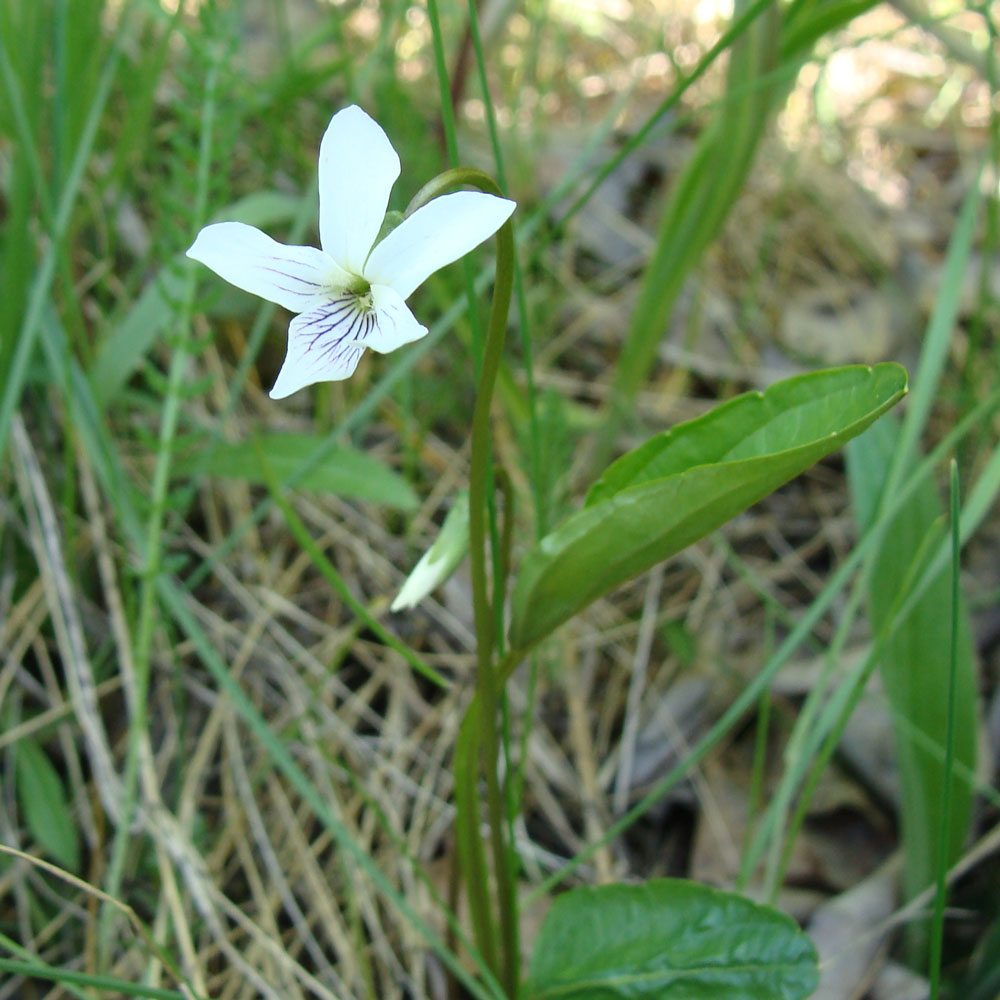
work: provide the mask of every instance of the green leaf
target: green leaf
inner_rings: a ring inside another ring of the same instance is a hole
[[[851,366],[807,374],[779,382],[766,391],[743,394],[699,418],[660,434],[612,464],[590,492],[585,508],[568,517],[524,558],[512,599],[511,644],[518,651],[535,644],[590,602],[703,537],[863,431],[906,393],[906,372],[896,364],[882,364],[875,367]]]
[[[339,447],[331,447],[324,436],[301,433],[274,433],[261,435],[241,442],[219,442],[213,446],[207,458],[200,454],[178,456],[174,469],[182,475],[204,468],[211,475],[242,480],[266,485],[272,477],[283,483],[295,476],[296,488],[370,501],[403,510],[415,509],[419,501],[409,484],[398,474],[377,460],[363,453]],[[325,449],[323,457],[299,477],[299,470],[308,464],[320,449]],[[262,461],[267,463],[269,474],[264,475]]]
[[[279,226],[293,220],[300,209],[302,197],[275,190],[265,190],[245,196],[215,213],[212,221],[237,221],[262,229]]]
[[[901,828],[904,851],[904,889],[910,899],[934,882],[942,838],[941,809],[946,775],[944,762],[951,646],[951,567],[940,570],[902,618],[898,609],[906,593],[925,572],[936,545],[925,544],[929,537],[939,543],[943,509],[933,482],[925,480],[888,526],[874,555],[868,593],[872,627],[877,637],[894,629],[882,648],[879,666],[893,720],[901,786]],[[975,775],[978,733],[977,672],[969,614],[964,602],[959,605],[955,679],[954,773],[947,836],[947,861],[950,866],[961,854],[970,828],[974,791],[965,775]],[[901,434],[900,422],[889,418],[854,442],[847,451],[849,481],[860,530],[872,523]],[[909,945],[918,953],[926,951],[928,926],[917,921],[908,930]],[[916,464],[916,457],[907,463],[907,472]]]
[[[78,872],[80,867],[80,841],[77,827],[72,817],[63,785],[52,763],[37,743],[29,739],[20,739],[16,749],[16,769],[17,791],[25,823],[31,835],[52,859],[69,871]]]
[[[146,355],[169,324],[174,314],[173,305],[181,296],[184,280],[179,255],[174,265],[163,268],[154,280],[150,282],[100,347],[89,374],[96,399],[105,406],[118,394],[141,364]]]
[[[817,955],[810,940],[788,916],[740,896],[682,880],[663,879],[636,886],[614,885],[572,890],[556,898],[535,941],[524,1000],[646,1000],[796,1000],[807,996],[817,987]]]

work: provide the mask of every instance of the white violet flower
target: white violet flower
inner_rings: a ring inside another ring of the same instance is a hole
[[[473,249],[499,229],[512,213],[516,203],[484,193],[463,191],[437,197],[413,213],[377,243],[393,184],[400,173],[399,158],[381,127],[356,105],[334,114],[321,142],[319,164],[319,227],[321,248],[282,245],[250,225],[227,221],[204,227],[187,253],[239,288],[268,299],[298,314],[290,322],[286,358],[269,396],[281,399],[314,382],[349,378],[366,347],[384,354],[427,334],[404,302],[429,275]]]

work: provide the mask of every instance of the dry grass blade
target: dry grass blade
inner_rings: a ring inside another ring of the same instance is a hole
[[[61,532],[41,467],[20,414],[13,418],[11,431],[15,475],[28,513],[32,543],[57,641],[61,651],[74,712],[84,737],[96,785],[105,809],[111,817],[118,817],[120,810],[121,787],[100,712],[95,680],[77,607],[62,551]]]

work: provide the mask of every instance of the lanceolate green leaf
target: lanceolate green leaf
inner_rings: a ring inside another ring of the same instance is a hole
[[[317,435],[297,433],[262,434],[246,441],[215,444],[207,460],[201,455],[179,457],[174,467],[180,474],[204,467],[211,475],[240,479],[263,484],[269,480],[262,470],[262,460],[266,462],[271,475],[282,482],[298,472],[323,445],[323,439]],[[317,464],[296,479],[296,488],[335,494],[339,496],[367,500],[402,510],[413,509],[417,504],[417,497],[407,482],[385,464],[363,453],[343,448],[334,448]]]
[[[906,373],[899,365],[885,364],[874,367],[852,366],[808,374],[779,382],[763,393],[748,393],[724,404],[704,416],[662,433],[611,465],[591,491],[586,507],[566,519],[525,557],[512,598],[511,648],[527,649],[596,598],[703,537],[861,432],[902,397],[906,390]]]
[[[45,753],[37,743],[29,739],[22,739],[17,744],[16,755],[17,790],[26,826],[31,834],[49,856],[61,866],[73,872],[80,871],[80,842],[76,823],[72,815],[63,785],[55,768]]]
[[[615,885],[571,890],[556,899],[535,942],[528,981],[522,995],[528,1000],[687,1000],[710,997],[719,1000],[797,1000],[811,994],[817,983],[817,958],[812,944],[791,919],[772,908],[758,905],[743,897],[682,880],[664,879],[637,886]]]
[[[896,627],[882,649],[879,665],[894,724],[901,789],[901,825],[904,854],[904,890],[910,898],[933,883],[941,842],[941,807],[946,776],[944,763],[951,642],[951,581],[948,567],[938,573],[909,611],[900,619],[898,610],[905,592],[921,575],[936,546],[925,545],[944,513],[935,486],[926,480],[888,526],[875,555],[869,581],[869,608],[876,637]],[[849,480],[860,529],[866,528],[874,519],[892,459],[900,444],[900,422],[889,418],[847,449]],[[954,760],[968,774],[975,774],[978,723],[976,663],[967,608],[959,605],[955,682],[955,721]],[[953,776],[947,839],[947,857],[949,865],[959,858],[969,831],[974,793],[969,783]],[[927,925],[917,921],[909,931],[909,944],[920,954],[927,943]]]

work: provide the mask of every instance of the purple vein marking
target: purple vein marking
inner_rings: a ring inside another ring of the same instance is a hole
[[[277,268],[261,265],[260,269],[264,271],[279,275],[287,279],[292,283],[292,287],[275,282],[275,286],[278,290],[294,294],[309,294],[309,289],[318,289],[322,287],[321,283],[308,280]]]
[[[365,348],[365,341],[377,324],[374,312],[361,304],[358,296],[347,293],[302,316],[297,330],[302,342],[302,358],[308,361],[313,370],[320,368],[341,370],[350,375]]]

